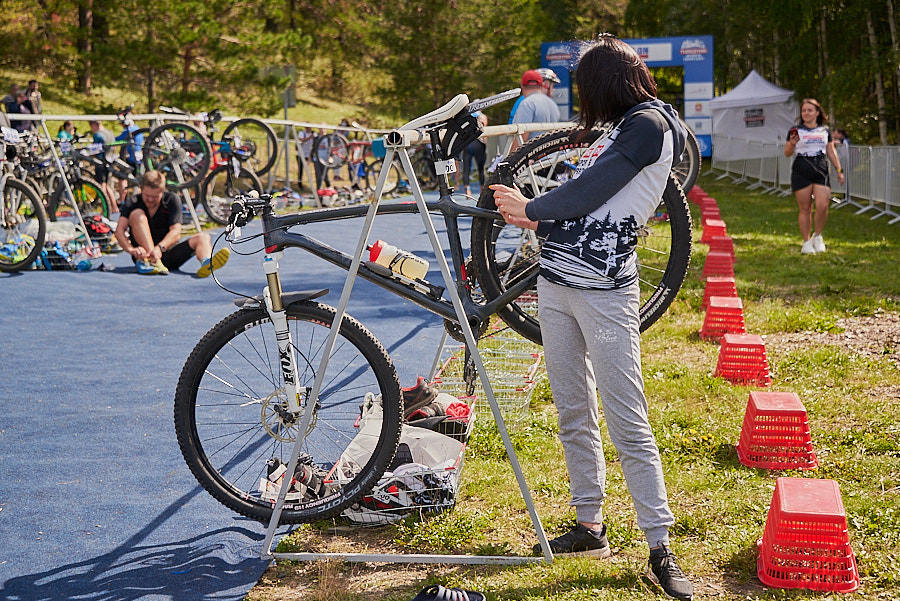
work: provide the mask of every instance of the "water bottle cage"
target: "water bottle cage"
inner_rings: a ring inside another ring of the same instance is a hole
[[[388,266],[390,270],[394,272],[403,275],[403,265],[405,261],[413,259],[409,255],[405,255],[399,252],[392,258]]]

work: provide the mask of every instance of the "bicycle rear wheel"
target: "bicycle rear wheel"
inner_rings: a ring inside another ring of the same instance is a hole
[[[176,433],[185,461],[200,484],[221,503],[238,513],[262,521],[270,520],[278,488],[277,476],[271,474],[278,464],[288,464],[303,416],[288,413],[273,325],[265,309],[240,310],[218,323],[204,336],[187,360],[176,388],[174,417]],[[285,503],[280,523],[297,523],[320,520],[337,514],[371,490],[391,463],[399,441],[402,412],[399,379],[386,351],[368,330],[352,317],[344,316],[318,400],[314,404],[303,398],[303,409],[316,412],[302,447],[306,457],[296,479],[311,486],[292,488]],[[331,306],[305,301],[288,306],[287,317],[297,359],[301,390],[310,394],[335,311]],[[361,406],[369,393],[381,402],[364,421],[360,417]]]
[[[2,206],[0,212],[0,272],[15,272],[28,268],[40,254],[44,246],[47,227],[47,219],[43,204],[34,191],[23,182],[11,178],[6,180],[2,193]]]
[[[681,161],[672,167],[672,171],[679,183],[683,191],[687,192],[691,190],[695,184],[701,168],[702,162],[698,140],[690,128],[682,121],[687,132],[686,147]]]
[[[109,209],[109,201],[100,184],[92,179],[84,177],[69,184],[82,217],[93,215],[101,215],[108,218],[110,214]],[[61,206],[74,206],[73,199],[68,193],[64,184],[60,182],[57,186],[50,203],[49,217],[51,221],[55,221],[58,217],[62,216]]]
[[[260,176],[266,174],[274,165],[277,159],[278,151],[278,141],[275,133],[271,126],[260,120],[252,118],[244,118],[233,122],[223,131],[223,139],[231,138],[232,151],[246,167]]]
[[[529,279],[531,284],[525,292],[508,305],[498,310],[498,314],[512,329],[536,343],[541,343],[540,325],[538,320],[536,279],[538,274],[541,242],[532,231],[508,225],[502,219],[494,220],[475,218],[472,225],[472,255],[482,292],[489,301],[497,298],[513,285]],[[691,222],[686,200],[674,177],[670,176],[670,180],[660,200],[657,216],[641,229],[637,248],[641,297],[641,331],[645,330],[658,320],[674,299],[683,282],[689,262],[691,243]],[[546,133],[517,151],[508,160],[515,182],[527,197],[531,198],[561,185],[570,178],[582,154],[599,136],[601,132],[593,131],[577,141],[570,138],[572,130]],[[478,207],[495,210],[496,206],[489,185],[500,181],[494,173],[482,191],[478,203]]]
[[[200,186],[201,201],[208,216],[217,223],[227,226],[231,211],[231,205],[237,195],[246,193],[252,190],[262,193],[263,189],[260,179],[254,172],[242,166],[238,175],[234,175],[232,168],[229,164],[223,164],[212,170]]]
[[[173,122],[154,128],[146,138],[143,149],[143,162],[146,169],[160,171],[165,175],[167,187],[171,189],[180,190],[200,183],[208,172],[211,160],[211,146],[207,137],[194,127],[185,123]]]

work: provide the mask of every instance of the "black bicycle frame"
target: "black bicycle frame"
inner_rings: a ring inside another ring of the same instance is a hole
[[[443,195],[439,200],[425,203],[428,213],[442,213],[445,222],[457,291],[462,301],[467,320],[474,329],[498,310],[512,301],[533,286],[537,271],[536,266],[532,269],[534,277],[519,277],[500,297],[485,303],[475,303],[463,272],[464,259],[457,218],[462,215],[500,220],[500,214],[495,211],[457,204],[449,195]],[[291,247],[301,248],[333,264],[349,270],[353,257],[305,234],[287,231],[289,227],[366,216],[369,205],[361,205],[313,210],[279,217],[269,204],[264,209],[262,217],[264,241],[267,252],[272,253]],[[359,276],[414,303],[427,310],[453,322],[459,322],[451,302],[442,298],[444,288],[416,280],[415,284],[400,278],[382,266],[371,262],[361,261],[359,268]],[[376,215],[420,213],[415,202],[379,204]]]

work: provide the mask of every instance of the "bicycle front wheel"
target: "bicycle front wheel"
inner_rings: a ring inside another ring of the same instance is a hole
[[[24,182],[10,178],[6,180],[2,193],[2,206],[0,212],[0,272],[15,272],[28,268],[40,254],[44,246],[47,227],[47,219],[43,204],[34,191]]]
[[[49,216],[50,220],[54,221],[64,213],[62,206],[72,206],[76,203],[83,218],[93,215],[101,215],[108,218],[110,214],[109,209],[109,201],[100,184],[91,178],[82,178],[70,183],[75,202],[66,189],[65,185],[61,182],[57,185],[50,204],[51,210]]]
[[[200,187],[201,201],[208,216],[217,223],[227,226],[231,211],[231,205],[237,195],[246,193],[254,189],[261,193],[263,188],[259,177],[252,171],[242,166],[238,175],[234,175],[232,167],[226,163],[217,167],[211,171]]]
[[[382,193],[387,194],[394,192],[397,188],[401,179],[401,172],[396,162],[392,161],[387,167],[388,171]],[[367,179],[370,188],[373,192],[381,173],[381,170],[385,168],[383,159],[378,159],[370,165],[369,170],[370,175]]]
[[[345,136],[335,133],[320,136],[314,141],[313,154],[314,159],[321,165],[329,169],[337,169],[344,165],[348,160],[349,154],[349,143]]]
[[[221,503],[241,515],[268,522],[280,487],[278,470],[289,461],[303,415],[288,412],[274,329],[265,309],[240,310],[220,322],[203,337],[186,362],[177,386],[174,411],[176,435],[186,462],[199,483]],[[315,412],[302,446],[303,457],[295,476],[299,484],[290,487],[280,523],[299,523],[320,520],[337,514],[371,490],[391,463],[399,441],[402,412],[399,380],[387,352],[367,329],[350,316],[344,316],[318,400],[302,399],[302,410]],[[287,317],[298,365],[301,390],[310,395],[336,309],[308,300],[287,307]],[[368,401],[366,417],[361,419],[361,406]]]
[[[494,300],[515,284],[530,281],[528,289],[509,304],[499,309],[497,314],[515,331],[538,344],[542,342],[537,312],[538,299],[536,285],[539,264],[541,241],[534,232],[509,225],[502,220],[475,218],[472,225],[472,255],[482,292],[488,300]],[[686,200],[675,179],[671,176],[662,196],[656,217],[640,230],[637,249],[641,295],[640,328],[643,332],[659,319],[674,299],[684,280],[689,262],[691,245],[691,222]],[[601,133],[594,130],[578,140],[572,139],[573,130],[547,133],[530,142],[507,159],[516,184],[529,199],[561,185],[570,178],[582,155]],[[489,185],[500,181],[495,173],[483,188],[478,203],[478,207],[495,210],[496,206]]]
[[[189,124],[177,122],[170,122],[153,129],[146,138],[143,149],[143,162],[146,169],[162,171],[166,178],[166,185],[171,189],[179,190],[199,184],[208,173],[211,160],[211,146],[206,136]]]
[[[244,118],[233,122],[223,131],[223,139],[230,139],[233,152],[245,166],[260,176],[266,174],[274,165],[277,159],[278,149],[278,141],[275,133],[271,126],[260,120],[252,118]]]

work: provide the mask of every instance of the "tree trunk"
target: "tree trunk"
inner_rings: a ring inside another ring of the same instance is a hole
[[[821,43],[821,48],[822,72],[829,75],[823,75],[822,81],[826,84],[827,96],[826,100],[827,114],[833,119],[835,119],[834,106],[834,95],[831,82],[828,53],[826,18],[826,12],[823,10],[820,21]]]
[[[78,12],[80,32],[77,43],[77,48],[79,55],[79,68],[78,72],[79,86],[79,90],[87,95],[91,95],[91,59],[93,28],[93,0],[85,0],[78,5]]]
[[[891,50],[892,62],[894,66],[894,80],[896,97],[900,100],[900,43],[898,43],[896,24],[893,4],[893,0],[886,0],[888,15],[888,20],[891,38]],[[895,129],[897,130],[898,137],[900,137],[900,121],[896,121]]]
[[[194,60],[193,45],[186,47],[183,56],[183,64],[181,82],[181,92],[186,95],[189,91],[190,85],[190,70]]]
[[[154,113],[156,108],[155,93],[155,69],[152,67],[148,67],[147,72],[147,86],[148,108],[148,113]]]
[[[877,48],[877,39],[876,34],[872,20],[871,10],[866,8],[866,21],[870,46],[875,70],[874,74],[878,113],[878,125],[880,141],[882,145],[887,145],[887,114],[882,73]]]

